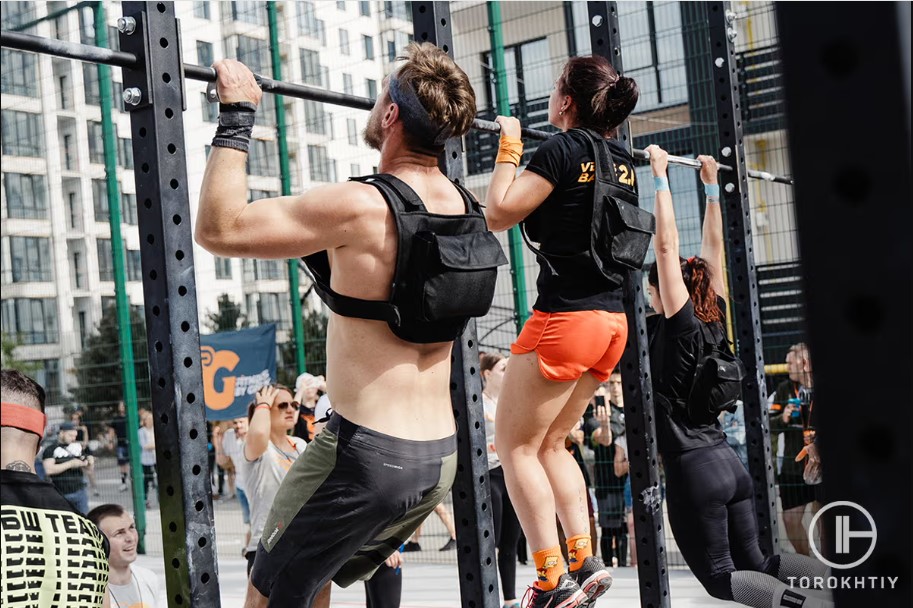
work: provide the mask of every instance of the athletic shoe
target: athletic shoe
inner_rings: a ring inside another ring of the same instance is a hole
[[[597,556],[593,555],[586,558],[581,568],[576,571],[570,573],[579,586],[587,596],[587,600],[582,606],[587,607],[593,605],[596,599],[604,594],[612,584],[613,578],[602,560]]]
[[[122,484],[119,489],[120,492],[124,492],[128,490],[128,486],[126,484]]]
[[[416,552],[422,550],[419,542],[409,541],[405,543],[403,551],[406,552]]]
[[[523,599],[522,606],[526,608],[575,608],[586,605],[587,596],[575,581],[567,574],[563,574],[560,578],[557,586],[552,590],[544,591],[535,586],[529,587]]]
[[[441,547],[439,551],[447,551],[456,549],[457,543],[456,544],[456,539],[452,538],[450,538],[445,545]]]

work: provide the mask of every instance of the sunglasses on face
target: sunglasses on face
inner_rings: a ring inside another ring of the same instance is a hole
[[[291,402],[284,402],[276,404],[275,407],[280,410],[284,410],[288,407],[292,407],[294,409],[298,409],[300,404],[296,400]]]

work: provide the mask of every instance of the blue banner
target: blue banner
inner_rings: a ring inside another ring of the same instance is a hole
[[[200,336],[202,371],[207,421],[227,420],[246,416],[248,405],[252,402],[257,391],[265,385],[276,380],[276,324],[266,324],[253,328]]]

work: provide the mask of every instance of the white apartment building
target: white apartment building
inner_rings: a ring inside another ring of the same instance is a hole
[[[2,332],[18,340],[17,359],[41,362],[40,381],[57,394],[70,392],[75,381],[71,373],[86,337],[98,326],[103,309],[114,302],[114,283],[101,130],[97,68],[91,64],[2,49],[2,261]],[[391,59],[412,37],[411,13],[404,2],[354,2],[301,1],[277,3],[283,79],[366,97],[375,97]],[[367,112],[285,98],[293,192],[373,171],[379,156],[361,141]],[[272,76],[266,2],[183,1],[174,3],[181,24],[183,61],[205,65],[224,57],[236,57],[260,73]],[[193,247],[200,326],[208,313],[216,311],[219,295],[228,294],[252,323],[278,322],[282,342],[292,327],[286,262],[217,258],[197,246]],[[114,68],[114,118],[118,140],[118,172],[129,303],[135,308],[143,305],[130,120],[123,108],[120,68]],[[191,210],[193,215],[218,110],[205,100],[205,84],[187,80],[184,121]],[[258,117],[249,164],[251,199],[280,193],[274,98],[268,95]],[[27,33],[95,45],[92,9],[80,9],[27,28]],[[76,4],[72,2],[2,2],[2,28],[13,29]],[[118,2],[106,2],[110,44],[117,45],[116,21],[122,10]],[[308,294],[308,281],[302,276],[301,296]],[[306,303],[311,307],[321,305],[312,294]]]

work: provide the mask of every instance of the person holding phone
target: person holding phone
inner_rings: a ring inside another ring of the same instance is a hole
[[[808,485],[803,478],[804,462],[795,460],[797,456],[814,435],[814,385],[810,355],[806,343],[798,343],[790,347],[786,357],[786,364],[789,377],[779,384],[771,398],[770,415],[770,430],[772,437],[776,436],[780,445],[776,451],[782,455],[778,477],[778,486],[783,512],[784,523],[789,540],[798,554],[809,555],[810,551],[807,531],[803,519],[810,504],[813,514],[822,506],[821,487]]]

